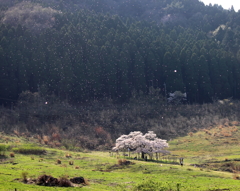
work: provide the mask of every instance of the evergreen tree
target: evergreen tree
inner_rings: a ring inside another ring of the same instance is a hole
[[[200,103],[207,102],[208,102],[212,101],[213,91],[211,85],[211,83],[209,75],[209,71],[208,64],[206,58],[202,55],[201,55],[197,63],[197,67],[196,65],[198,76],[198,81],[199,95],[199,99]]]

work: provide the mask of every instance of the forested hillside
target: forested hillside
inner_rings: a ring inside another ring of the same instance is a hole
[[[160,138],[169,139],[215,126],[226,127],[239,125],[240,73],[240,12],[235,12],[233,8],[225,11],[221,6],[214,5],[206,6],[197,0],[98,0],[33,0],[29,1],[15,0],[0,0],[0,105],[0,131],[30,138],[35,137],[40,143],[69,148],[81,147],[91,149],[112,148],[113,140],[123,134],[127,134],[132,131],[154,131]],[[168,94],[178,91],[187,94],[187,104],[167,104]]]
[[[86,1],[56,1],[35,0],[37,1],[1,1],[0,50],[1,69],[0,82],[0,103],[6,103],[12,100],[17,100],[21,92],[28,90],[36,93],[40,87],[44,86],[46,94],[54,94],[63,99],[67,99],[73,103],[87,101],[107,97],[121,101],[127,101],[131,96],[133,90],[147,94],[150,87],[160,88],[162,95],[176,91],[187,92],[188,103],[198,103],[211,102],[214,98],[221,99],[231,97],[240,99],[240,55],[239,46],[240,33],[239,28],[240,12],[237,13],[233,10],[225,10],[218,6],[205,6],[196,0],[169,1],[163,0],[154,1],[136,0],[126,1],[122,0]]]

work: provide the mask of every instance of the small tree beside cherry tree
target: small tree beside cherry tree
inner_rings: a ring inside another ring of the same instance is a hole
[[[156,154],[156,158],[158,158],[158,154],[161,153],[165,153],[163,154],[170,153],[164,149],[168,147],[169,147],[167,141],[159,138],[157,136],[153,131],[148,131],[148,133],[144,134],[142,132],[138,131],[133,131],[135,132],[131,132],[127,135],[123,135],[116,139],[116,146],[112,148],[112,150],[118,152],[118,151],[122,151],[124,152],[129,151],[129,157],[130,155],[130,151],[140,154],[141,154],[141,158],[144,159],[145,158],[145,154],[148,154],[150,159],[152,159],[154,154]]]

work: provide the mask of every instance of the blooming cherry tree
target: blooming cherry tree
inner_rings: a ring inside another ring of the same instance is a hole
[[[135,132],[130,132],[129,135],[123,135],[119,137],[116,141],[116,145],[113,149],[113,151],[124,151],[128,150],[133,151],[137,153],[141,153],[143,159],[144,157],[144,155],[147,154],[152,158],[153,154],[156,153],[165,153],[169,152],[164,149],[168,147],[168,145],[167,141],[159,138],[157,136],[153,131],[148,131],[144,136],[142,132],[138,131],[133,131]]]

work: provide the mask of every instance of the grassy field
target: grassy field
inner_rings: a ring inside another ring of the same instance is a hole
[[[40,148],[46,150],[46,153],[33,154],[25,152],[19,153],[20,148],[30,148],[26,145],[26,141],[17,137],[8,137],[5,135],[1,135],[1,139],[2,145],[9,145],[12,149],[1,153],[0,172],[0,190],[19,190],[23,191],[32,190],[46,191],[55,190],[94,190],[99,191],[110,190],[114,191],[127,190],[152,191],[156,190],[171,191],[175,190],[188,191],[196,190],[203,191],[214,191],[227,190],[236,191],[240,190],[239,177],[240,161],[239,136],[239,127],[234,126],[228,127],[221,126],[189,134],[188,136],[175,139],[169,142],[171,154],[167,156],[163,156],[159,161],[144,161],[120,158],[115,155],[108,152],[73,152],[44,147]],[[37,185],[30,182],[43,174],[50,175],[56,178],[64,177],[68,179],[81,176],[88,181],[88,185],[74,184],[74,187],[50,187]],[[176,163],[180,157],[184,157],[184,165],[181,166]],[[131,164],[124,164],[125,160],[131,161]],[[29,183],[23,183],[24,178]],[[14,157],[9,156],[14,153]]]

